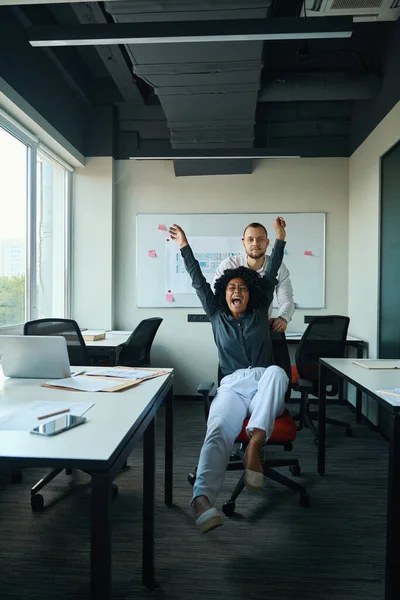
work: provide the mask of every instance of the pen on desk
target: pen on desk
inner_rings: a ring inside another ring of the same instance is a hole
[[[40,420],[54,416],[55,416],[66,413],[70,411],[70,409],[65,409],[63,410],[62,410],[44,415],[37,417],[38,420]]]

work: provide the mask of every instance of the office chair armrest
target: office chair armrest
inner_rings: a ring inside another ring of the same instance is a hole
[[[198,393],[202,394],[203,395],[206,393],[210,394],[214,386],[214,382],[203,382],[199,384],[197,388]]]
[[[200,384],[199,384],[197,388],[198,393],[199,393],[203,396],[204,410],[205,419],[207,422],[210,406],[210,394],[214,386],[214,382],[204,382]]]
[[[302,380],[301,378],[297,380],[296,385],[302,391],[311,393],[313,389],[313,385],[311,381],[303,379]]]

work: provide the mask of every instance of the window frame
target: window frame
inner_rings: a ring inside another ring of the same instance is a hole
[[[73,167],[64,161],[45,146],[33,135],[0,108],[0,127],[15,137],[27,146],[27,162],[26,166],[27,178],[26,203],[26,258],[25,285],[25,320],[34,320],[37,315],[36,296],[37,292],[36,247],[37,242],[36,229],[37,196],[36,192],[37,178],[37,163],[38,153],[58,166],[64,169],[64,228],[65,239],[64,268],[64,316],[70,319],[71,311],[71,240],[72,230],[71,226],[72,202],[72,187]],[[14,325],[0,326],[0,332],[20,328],[23,323]]]

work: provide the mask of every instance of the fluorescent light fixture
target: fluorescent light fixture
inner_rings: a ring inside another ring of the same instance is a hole
[[[246,159],[298,159],[302,156],[283,156],[275,155],[271,156],[265,155],[239,155],[217,156],[185,156],[175,155],[165,156],[159,155],[161,156],[133,156],[129,157],[129,160],[197,160],[228,160],[235,159],[233,160]]]
[[[184,43],[227,42],[254,41],[276,41],[289,40],[347,38],[351,37],[352,31],[339,32],[324,33],[320,32],[304,34],[264,34],[205,36],[156,37],[152,38],[129,37],[113,38],[86,39],[64,40],[60,39],[48,40],[31,40],[30,43],[32,47],[53,47],[107,45],[121,45],[126,44],[130,45],[143,44],[178,43]]]
[[[129,44],[202,43],[211,42],[272,41],[314,39],[347,38],[352,36],[353,17],[326,17],[322,19],[291,18],[208,21],[137,23],[85,24],[70,26],[35,26],[30,28],[29,33],[30,44],[35,47],[110,45]]]

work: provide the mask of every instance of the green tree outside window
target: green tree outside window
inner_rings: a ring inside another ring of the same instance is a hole
[[[0,278],[0,327],[15,325],[25,322],[25,275],[20,275],[9,277],[1,276]]]

